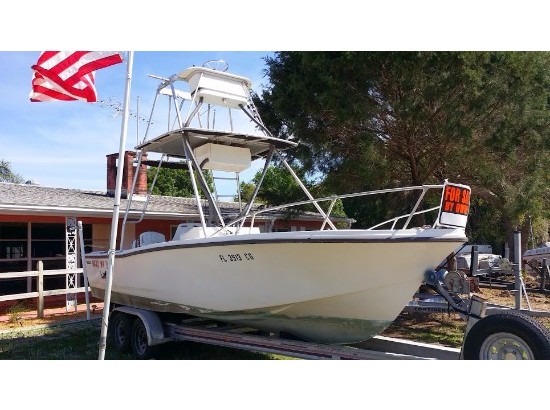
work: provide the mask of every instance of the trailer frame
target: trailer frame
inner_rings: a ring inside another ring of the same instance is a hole
[[[279,334],[263,332],[253,328],[229,324],[201,318],[182,316],[181,324],[171,320],[164,320],[160,314],[147,310],[116,304],[111,311],[111,315],[117,312],[132,317],[135,326],[137,320],[142,321],[145,332],[141,334],[142,340],[135,340],[131,343],[134,356],[139,359],[147,359],[153,355],[156,347],[168,342],[195,342],[261,353],[269,353],[304,359],[359,360],[414,360],[459,359],[460,349],[415,342],[401,339],[376,336],[371,340],[353,345],[328,345],[289,338]]]

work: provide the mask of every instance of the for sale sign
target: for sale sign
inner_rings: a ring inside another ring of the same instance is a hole
[[[445,182],[442,194],[441,203],[438,220],[438,224],[442,226],[455,227],[461,227],[465,228],[470,205],[470,197],[471,191],[470,187],[463,185]]]

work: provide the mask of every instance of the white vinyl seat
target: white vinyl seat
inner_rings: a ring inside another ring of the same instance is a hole
[[[147,231],[140,234],[139,238],[139,242],[140,246],[143,246],[156,243],[165,242],[166,240],[165,235],[162,234],[158,232],[152,231]]]

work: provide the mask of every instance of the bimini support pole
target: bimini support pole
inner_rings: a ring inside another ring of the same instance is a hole
[[[108,264],[106,277],[103,314],[99,344],[99,353],[98,360],[104,360],[105,355],[110,304],[112,283],[113,270],[115,259],[116,247],[116,243],[121,196],[122,179],[123,175],[124,157],[126,141],[129,112],[129,103],[131,82],[133,61],[133,51],[128,51],[127,74],[125,90],[123,118],[122,120],[117,171],[117,175],[115,193],[115,199],[111,227],[110,243],[108,254]]]
[[[326,213],[322,209],[311,194],[307,188],[298,177],[294,171],[287,162],[285,158],[284,158],[277,149],[276,152],[279,158],[289,172],[301,188],[303,192],[307,195],[309,199],[313,201],[312,203],[316,208],[319,213],[323,216],[328,224],[333,230],[338,230],[329,218],[328,218]]]
[[[275,149],[273,145],[271,145],[262,172],[254,190],[254,191],[247,204],[244,212],[241,213],[240,217],[243,217],[241,222],[237,230],[238,233],[246,222],[246,218],[244,218],[249,213],[255,199],[263,182],[264,178],[267,173],[269,166],[270,165],[275,152]],[[251,220],[251,228],[253,223]],[[240,186],[238,188],[240,191]]]
[[[78,221],[78,227],[80,247],[82,268],[83,270],[84,285],[85,291],[86,313],[86,317],[89,322],[90,319],[90,308],[89,291],[89,287],[86,262],[85,253],[84,239],[83,232],[83,226],[82,221]]]

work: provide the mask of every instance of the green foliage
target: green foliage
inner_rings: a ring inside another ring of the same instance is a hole
[[[493,206],[482,198],[472,198],[467,229],[467,234],[471,244],[487,244],[492,246],[494,253],[501,254],[503,245],[506,241],[505,231],[502,229],[496,229],[496,227],[501,227],[505,226],[504,216],[498,208]]]
[[[255,202],[261,203],[270,206],[274,206],[309,200],[305,193],[287,169],[280,166],[269,166],[259,191]],[[316,184],[307,178],[302,168],[296,168],[295,171],[297,175],[314,198],[329,197],[331,194],[320,184]],[[251,183],[241,183],[240,188],[242,201],[248,201],[251,197],[255,188],[261,177],[262,171],[258,171],[254,177]],[[341,200],[337,200],[331,212],[331,216],[338,217],[346,217],[343,204]],[[295,213],[303,211],[318,212],[314,205],[309,204],[289,209],[290,216]],[[324,211],[327,211],[330,205],[330,201],[324,201],[319,204]]]
[[[511,227],[523,224],[529,214],[539,226],[545,226],[550,206],[549,156],[550,140],[550,52],[280,52],[266,60],[270,85],[256,98],[257,106],[268,128],[281,138],[291,137],[302,143],[291,159],[303,164],[304,171],[322,176],[324,188],[339,193],[429,183],[442,183],[445,178],[473,186],[473,196],[484,200],[474,211],[495,216],[500,225],[494,226],[495,219],[478,221],[474,235],[496,241],[510,234]],[[348,215],[366,224],[375,216],[385,216],[389,204],[385,202],[358,205],[356,201],[346,201]],[[489,239],[489,229],[498,231]]]
[[[267,171],[258,195],[262,202],[271,206],[303,200],[306,198],[302,190],[290,173],[282,167],[270,166]],[[258,183],[261,176],[261,171],[254,176],[253,180],[254,186]],[[305,180],[303,171],[298,170],[297,173],[301,180]],[[312,186],[306,180],[306,185]]]
[[[10,333],[0,339],[0,360],[97,360],[98,352],[98,342],[100,338],[100,329],[98,321],[93,321],[42,329],[30,330],[23,328],[17,333],[18,339],[9,339]],[[155,357],[161,360],[282,360],[289,359],[289,357],[279,355],[258,353],[191,342],[183,343],[169,343],[160,346]],[[111,360],[135,360],[131,353],[122,353],[117,351],[108,342],[104,359]]]
[[[17,173],[12,170],[10,162],[0,159],[0,182],[23,183],[24,181],[23,177]]]
[[[179,169],[161,168],[157,177],[152,193],[155,195],[159,195],[190,198],[194,197],[194,193],[189,173],[187,169]],[[213,191],[213,181],[212,174],[207,171],[203,171],[203,173],[211,191]],[[148,171],[147,177],[149,187],[152,183],[156,172],[156,168],[153,168]],[[204,192],[201,192],[201,197],[205,198]]]
[[[254,192],[256,186],[254,183],[250,182],[241,182],[239,187],[241,195],[241,199],[243,202],[247,202],[252,196]],[[256,198],[255,202],[259,203],[263,203],[263,202],[260,198]],[[234,200],[238,202],[238,196],[235,196]]]
[[[11,323],[17,323],[21,324],[21,314],[25,312],[30,310],[31,309],[27,306],[25,301],[18,301],[17,303],[9,307],[7,311],[8,317],[8,322]]]

